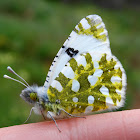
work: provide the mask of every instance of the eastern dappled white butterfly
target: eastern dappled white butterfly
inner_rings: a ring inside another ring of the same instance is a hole
[[[17,81],[27,87],[22,91],[20,95],[22,99],[29,103],[33,105],[29,115],[28,120],[33,110],[36,114],[40,114],[45,118],[47,117],[53,119],[59,131],[60,131],[55,120],[59,118],[64,118],[68,115],[76,117],[80,117],[94,112],[108,109],[108,110],[122,107],[125,101],[126,79],[126,75],[124,70],[121,64],[117,58],[112,55],[109,42],[108,33],[102,20],[100,16],[96,15],[89,15],[81,20],[76,26],[57,54],[53,61],[48,73],[44,86],[40,87],[35,85],[31,86],[21,77],[16,73],[9,67],[7,69],[19,77],[24,83],[18,80],[12,78],[6,75],[3,77]]]

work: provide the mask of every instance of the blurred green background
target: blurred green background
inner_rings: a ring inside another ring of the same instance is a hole
[[[28,117],[31,106],[24,102],[19,96],[20,92],[25,87],[13,81],[4,79],[2,75],[7,74],[13,77],[16,77],[5,69],[9,65],[31,85],[36,83],[41,87],[44,83],[48,69],[56,54],[75,26],[82,18],[90,14],[97,14],[101,16],[109,32],[109,36],[111,44],[112,53],[120,60],[126,71],[128,86],[127,85],[126,103],[124,109],[122,110],[140,108],[140,19],[138,1],[126,0],[97,0],[76,1],[72,0],[51,1],[45,0],[0,0],[0,127],[22,124],[26,119]],[[29,121],[30,122],[36,122],[42,120],[42,116],[38,116],[33,113]]]

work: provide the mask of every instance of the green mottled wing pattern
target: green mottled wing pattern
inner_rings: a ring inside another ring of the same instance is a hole
[[[52,83],[49,88],[47,92],[50,102],[55,103],[58,99],[60,102],[60,106],[64,109],[69,113],[74,114],[78,114],[82,113],[87,114],[92,112],[97,111],[122,107],[124,105],[125,95],[126,81],[126,77],[125,72],[121,64],[117,59],[117,58],[113,56],[109,53],[110,54],[104,53],[91,52],[89,53],[84,53],[76,56],[71,59],[65,66]]]
[[[108,32],[106,29],[105,25],[100,16],[96,15],[89,15],[84,18],[76,25],[74,29],[70,34],[68,38],[60,49],[53,61],[51,66],[48,72],[45,83],[44,84],[44,92],[47,92],[48,89],[51,84],[55,78],[56,78],[68,61],[76,55],[78,55],[86,52],[97,51],[97,50],[102,52],[105,53],[107,52],[108,54],[111,53],[109,40],[108,36]]]

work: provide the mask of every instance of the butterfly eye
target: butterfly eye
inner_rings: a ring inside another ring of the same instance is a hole
[[[30,98],[34,101],[38,100],[37,99],[37,93],[30,93]]]

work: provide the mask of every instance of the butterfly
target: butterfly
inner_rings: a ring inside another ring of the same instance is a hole
[[[125,103],[126,81],[126,76],[125,71],[123,67],[119,61],[111,52],[109,39],[107,30],[100,16],[96,15],[89,15],[82,19],[76,26],[55,57],[50,68],[45,81],[44,86],[40,87],[36,85],[31,86],[10,67],[8,65],[7,69],[11,72],[18,76],[24,83],[20,81],[5,75],[3,77],[14,80],[22,84],[27,87],[21,92],[20,97],[33,106],[30,112],[30,114],[27,121],[31,115],[32,111],[43,116],[45,118],[51,118],[55,123],[59,131],[60,130],[56,123],[55,119],[64,118],[68,116],[80,117],[88,114],[92,114],[92,112],[98,112],[104,110],[110,110],[122,107]]]

